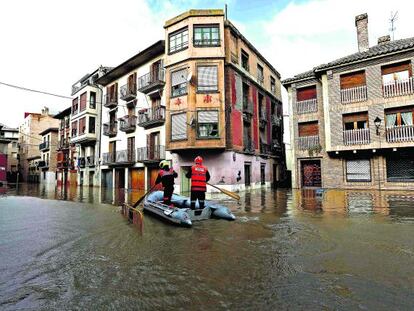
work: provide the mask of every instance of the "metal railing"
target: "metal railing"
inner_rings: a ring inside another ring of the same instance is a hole
[[[252,140],[248,138],[245,138],[243,142],[244,144],[244,149],[243,147],[244,152],[249,153],[254,153],[255,150],[253,144]]]
[[[85,168],[86,163],[85,158],[86,157],[80,157],[78,160],[78,166],[81,168]]]
[[[136,160],[135,155],[135,151],[131,149],[125,149],[127,150],[123,150],[114,152],[103,153],[102,157],[103,159],[103,164],[117,164],[134,163]]]
[[[414,141],[414,125],[403,125],[399,126],[396,126],[386,127],[386,138],[387,142],[410,142]]]
[[[141,126],[145,126],[154,123],[160,122],[164,122],[165,120],[165,107],[163,106],[159,106],[159,107],[144,109],[146,110],[141,110],[138,114],[138,125]]]
[[[137,122],[137,118],[136,116],[132,116],[126,115],[128,116],[125,116],[119,120],[120,122],[120,131],[129,132],[134,131],[136,127]]]
[[[113,136],[117,135],[117,121],[113,121],[115,122],[104,123],[103,126],[103,134],[106,136]]]
[[[50,147],[50,142],[48,141],[44,142],[43,141],[40,145],[39,143],[39,150],[43,150],[51,148]]]
[[[297,113],[300,114],[308,113],[317,112],[317,99],[315,98],[312,99],[300,101],[297,101],[296,105],[297,109]]]
[[[94,156],[87,156],[86,159],[86,166],[91,167],[91,166],[95,166],[95,160]]]
[[[349,103],[366,101],[368,98],[367,87],[368,86],[364,85],[363,86],[359,86],[350,88],[342,89],[340,90],[341,98],[341,103],[345,104]]]
[[[137,148],[137,160],[138,162],[149,161],[159,161],[165,159],[165,146],[161,145],[156,145],[154,146]]]
[[[164,83],[165,81],[165,70],[162,68],[157,69],[159,70],[152,71],[138,78],[138,90],[140,91],[144,90],[149,87],[158,83]]]
[[[343,130],[343,143],[346,145],[358,145],[369,144],[370,142],[370,132],[369,128],[365,128],[361,129]]]
[[[271,121],[273,125],[278,126],[282,125],[281,124],[281,117],[280,117],[276,115],[272,115],[271,117]]]
[[[410,77],[410,78],[402,80],[397,80],[390,82],[384,83],[383,86],[383,96],[387,98],[387,97],[391,97],[407,95],[412,94],[414,93],[414,77]]]
[[[302,136],[298,138],[298,146],[299,150],[305,150],[309,149],[313,147],[316,147],[320,145],[319,140],[319,136],[317,135],[313,135],[315,136]]]
[[[221,40],[219,39],[196,39],[198,40],[193,40],[194,47],[195,46],[208,46],[217,47],[221,45]]]
[[[128,84],[121,86],[120,91],[120,98],[123,100],[130,100],[135,98],[137,93],[137,84],[135,83],[131,83],[133,84]]]
[[[260,144],[260,153],[263,154],[270,154],[271,149],[269,144],[261,143]]]
[[[118,101],[117,97],[112,94],[106,94],[105,97],[104,102],[104,106],[107,108],[111,108],[117,106],[118,102]]]

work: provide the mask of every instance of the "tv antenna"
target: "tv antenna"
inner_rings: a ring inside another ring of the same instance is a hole
[[[395,23],[398,18],[398,11],[394,12],[396,13],[391,12],[391,16],[389,20],[390,24],[390,28],[389,29],[392,34],[392,40],[394,40],[394,31],[396,30]]]

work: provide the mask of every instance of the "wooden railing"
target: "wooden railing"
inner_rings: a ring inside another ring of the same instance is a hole
[[[403,125],[399,126],[395,126],[387,127],[386,130],[386,138],[387,142],[409,142],[414,141],[414,126],[412,125]]]
[[[340,90],[341,96],[341,103],[345,104],[349,103],[366,101],[368,97],[367,90],[367,86],[365,85],[361,86],[343,89]]]
[[[391,97],[407,95],[412,94],[414,93],[414,77],[410,77],[410,78],[403,80],[397,80],[390,82],[384,83],[383,86],[383,96],[386,97]]]
[[[302,136],[298,138],[298,146],[299,150],[306,150],[320,145],[319,140],[319,136],[317,135],[313,136]]]
[[[370,142],[370,133],[369,128],[365,128],[361,129],[343,130],[343,141],[345,145],[358,145],[369,144]]]
[[[302,101],[298,101],[296,104],[297,108],[297,113],[300,114],[315,112],[317,111],[317,99],[315,98],[313,99],[306,100]]]

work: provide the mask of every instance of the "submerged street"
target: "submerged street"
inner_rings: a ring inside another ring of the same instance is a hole
[[[142,310],[150,309],[315,310],[412,310],[414,303],[414,194],[409,192],[375,192],[329,190],[324,192],[267,189],[242,193],[240,205],[216,193],[213,198],[230,208],[237,217],[236,221],[211,220],[195,223],[193,228],[181,228],[166,224],[148,215],[144,216],[143,227],[132,225],[120,214],[118,204],[126,197],[134,201],[143,193],[119,194],[92,188],[49,189],[36,185],[24,185],[18,190],[13,189],[0,196],[0,310],[39,309],[72,309],[87,310],[127,309]]]

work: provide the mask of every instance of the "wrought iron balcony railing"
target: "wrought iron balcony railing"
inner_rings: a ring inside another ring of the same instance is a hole
[[[137,87],[136,83],[131,83],[133,84],[128,84],[121,86],[120,91],[120,97],[122,100],[129,101],[135,99],[137,94]]]
[[[140,162],[157,162],[162,160],[165,159],[165,146],[161,145],[155,145],[153,146],[137,148],[137,161]]]
[[[113,108],[117,106],[118,102],[118,100],[116,96],[112,94],[106,94],[105,96],[104,103],[104,107],[109,108]]]
[[[127,115],[122,118],[119,119],[120,123],[120,131],[122,131],[128,133],[135,131],[137,122],[137,117],[135,116],[131,116]]]
[[[139,111],[138,116],[138,126],[144,127],[145,128],[147,127],[160,125],[164,123],[165,121],[165,108],[164,106],[160,106],[158,107],[146,109]]]
[[[157,87],[161,87],[164,86],[165,82],[165,70],[162,68],[157,69],[159,70],[154,70],[138,78],[138,91],[142,92],[143,93],[147,93],[157,88]]]
[[[108,165],[112,165],[121,164],[119,165],[126,164],[131,164],[136,162],[135,151],[131,149],[125,149],[127,150],[122,150],[114,152],[104,153],[103,154],[103,164]]]
[[[117,121],[113,121],[115,122],[104,123],[103,126],[103,135],[107,136],[112,137],[117,135]]]

